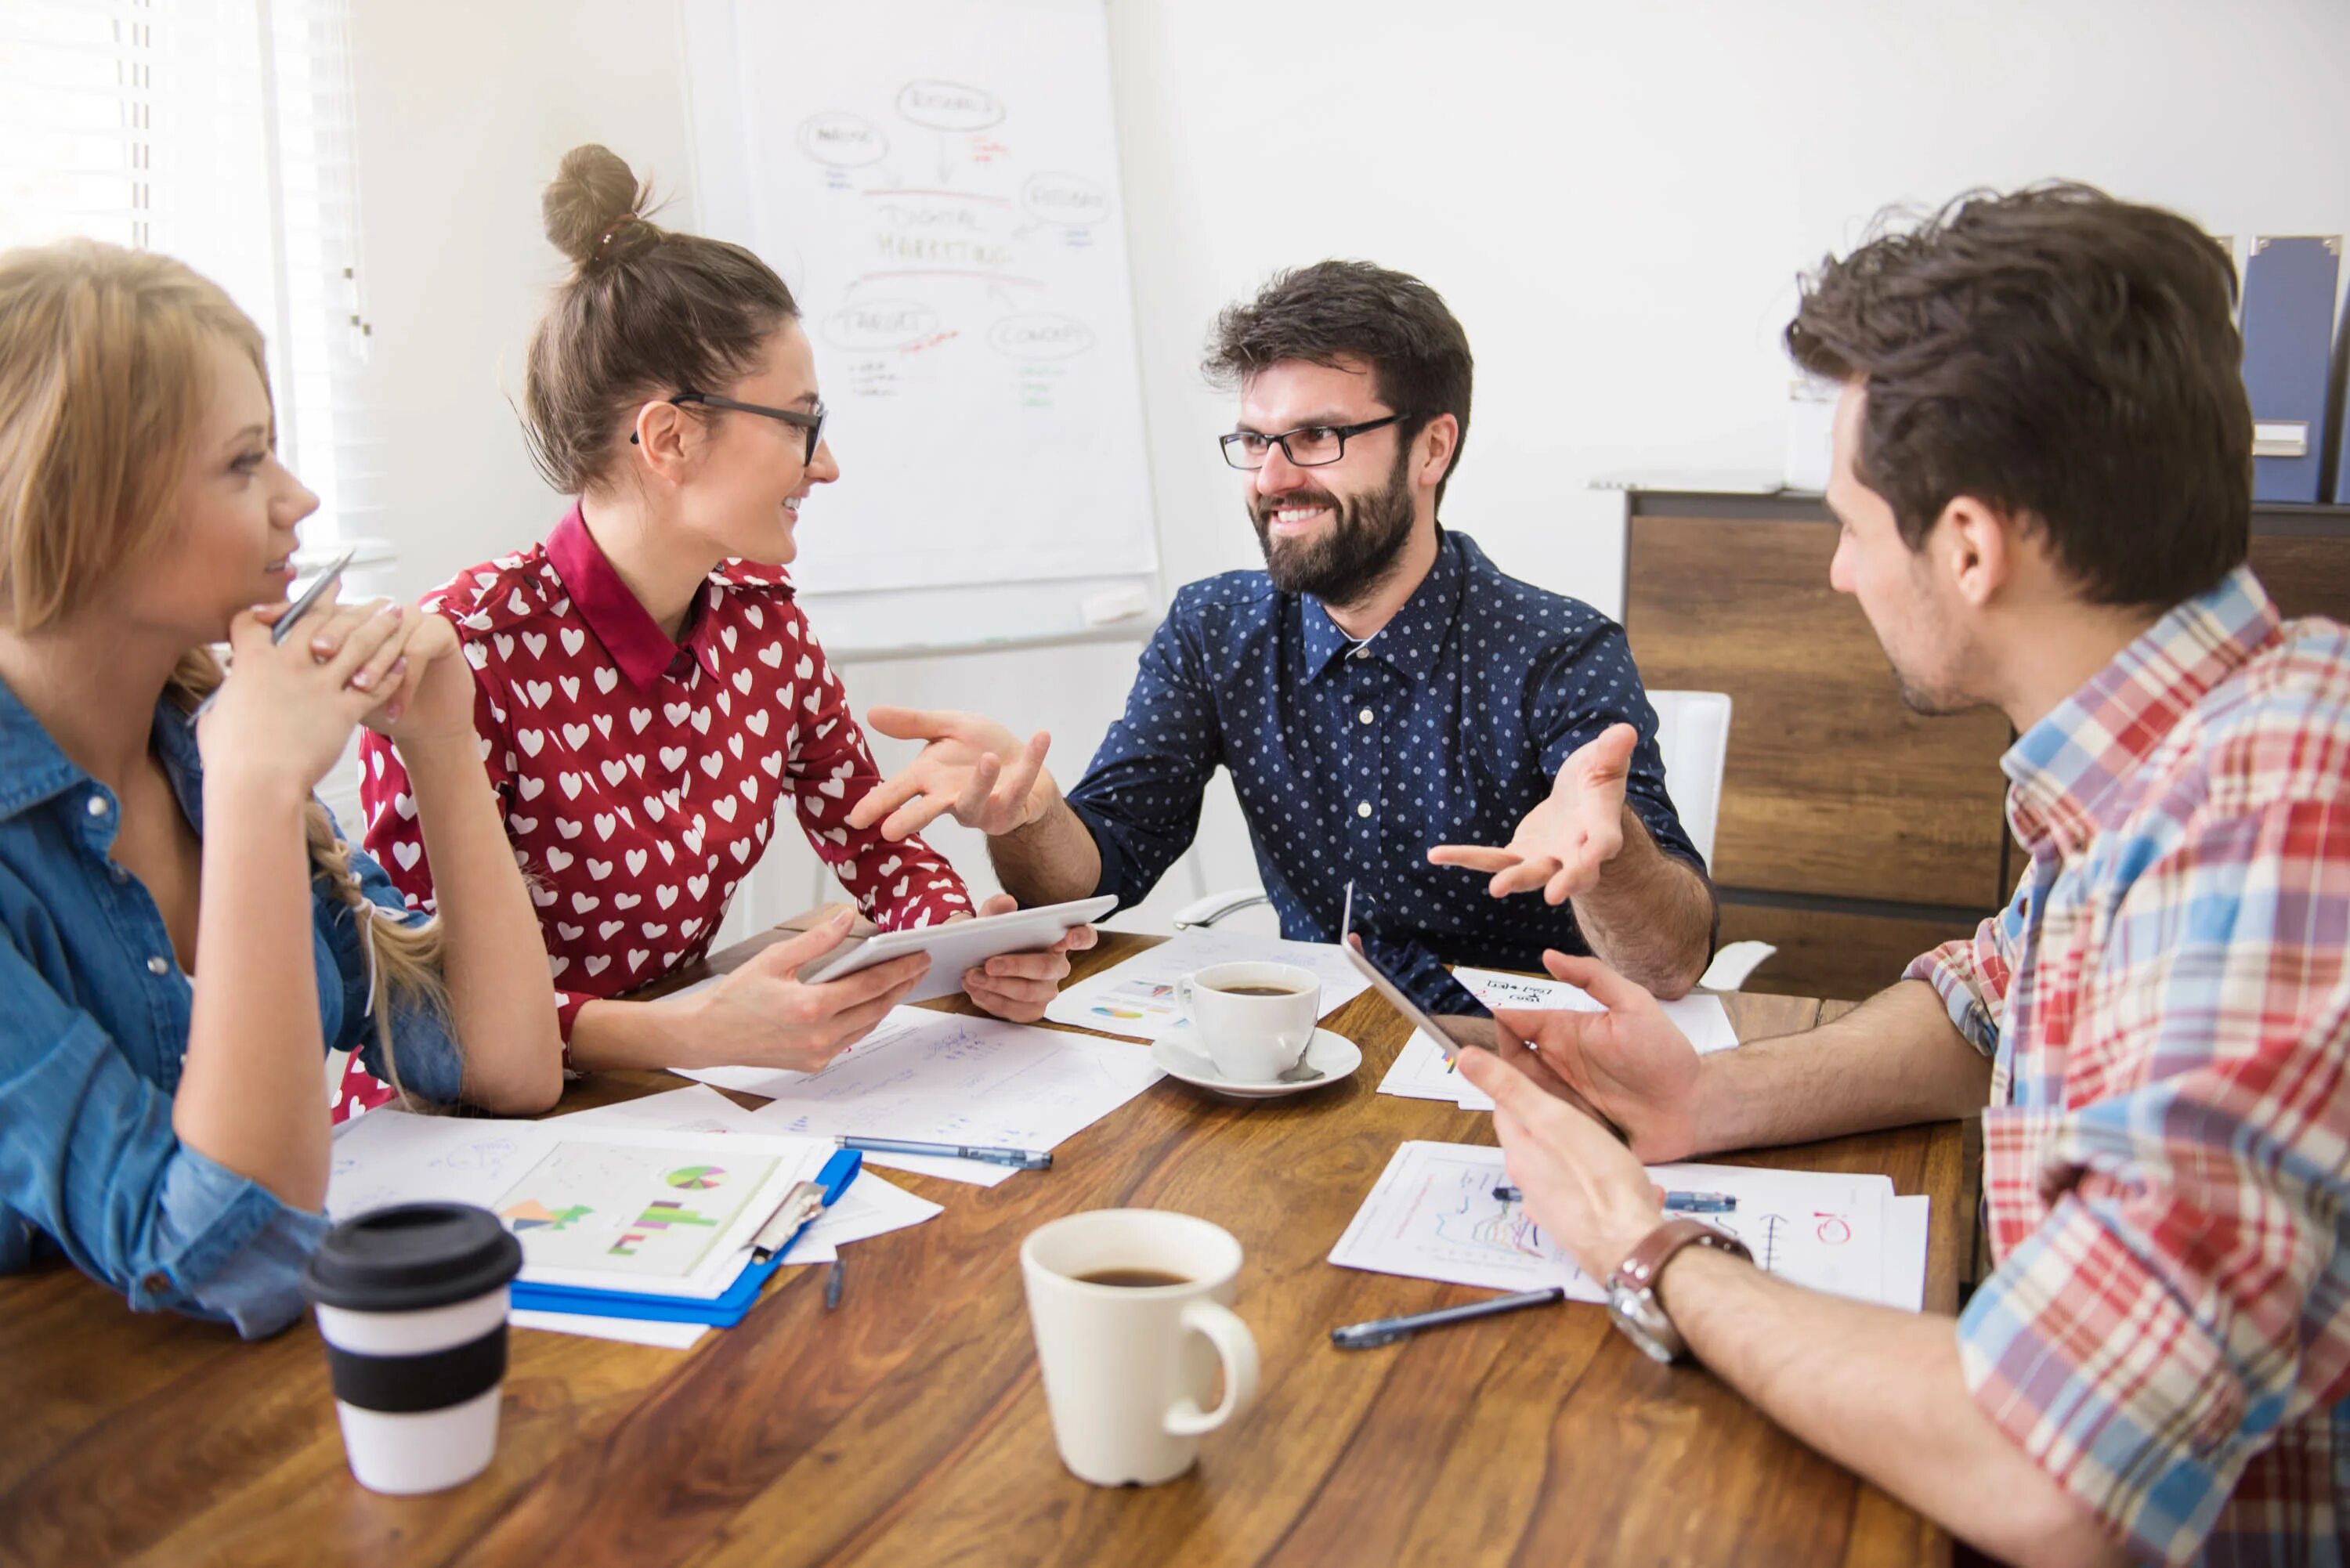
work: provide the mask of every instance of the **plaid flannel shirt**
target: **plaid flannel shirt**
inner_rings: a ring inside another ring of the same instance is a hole
[[[1919,958],[1907,972],[1936,985],[1959,1028],[1996,1063],[1984,1126],[1984,1215],[1997,1266],[1959,1320],[1963,1376],[1984,1413],[2134,1554],[2168,1563],[2344,1564],[2350,1519],[2350,631],[2328,620],[2281,621],[2249,568],[2168,612],[2007,753],[2009,822],[2032,860],[2012,903],[1974,934]]]

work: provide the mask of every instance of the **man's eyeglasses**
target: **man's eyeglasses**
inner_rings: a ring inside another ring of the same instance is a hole
[[[1325,466],[1341,460],[1348,438],[1402,421],[1410,416],[1400,412],[1378,419],[1343,426],[1305,426],[1274,435],[1243,431],[1224,434],[1219,438],[1224,459],[1233,468],[1252,472],[1261,470],[1274,447],[1278,445],[1290,463],[1301,467]]]
[[[665,400],[672,405],[699,404],[713,408],[746,412],[774,419],[805,430],[806,443],[803,464],[812,463],[821,435],[827,411],[820,407],[814,413],[753,404],[695,391],[685,391]],[[633,431],[629,437],[630,444],[638,444],[638,437]]]

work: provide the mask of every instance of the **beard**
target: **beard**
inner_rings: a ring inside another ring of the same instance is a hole
[[[1408,447],[1399,452],[1385,485],[1376,492],[1344,499],[1319,488],[1295,490],[1270,497],[1252,494],[1248,508],[1273,585],[1279,592],[1306,594],[1342,607],[1363,601],[1396,570],[1410,537],[1413,521],[1412,495],[1407,476],[1410,454]],[[1330,507],[1331,524],[1318,537],[1274,541],[1271,532],[1272,514],[1286,507],[1314,504]]]

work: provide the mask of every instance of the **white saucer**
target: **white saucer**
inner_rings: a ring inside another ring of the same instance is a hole
[[[1324,1075],[1298,1083],[1274,1081],[1241,1082],[1224,1077],[1203,1051],[1189,1043],[1189,1021],[1180,1021],[1150,1047],[1151,1061],[1169,1075],[1210,1093],[1232,1099],[1251,1100],[1280,1097],[1320,1089],[1344,1080],[1358,1068],[1363,1059],[1358,1045],[1328,1029],[1317,1027],[1303,1059]]]

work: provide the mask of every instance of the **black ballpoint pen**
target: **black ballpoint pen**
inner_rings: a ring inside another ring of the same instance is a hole
[[[1426,1313],[1365,1322],[1332,1329],[1331,1342],[1340,1349],[1364,1349],[1387,1345],[1425,1328],[1441,1326],[1527,1308],[1564,1302],[1567,1294],[1563,1287],[1551,1287],[1540,1290],[1515,1293]]]

